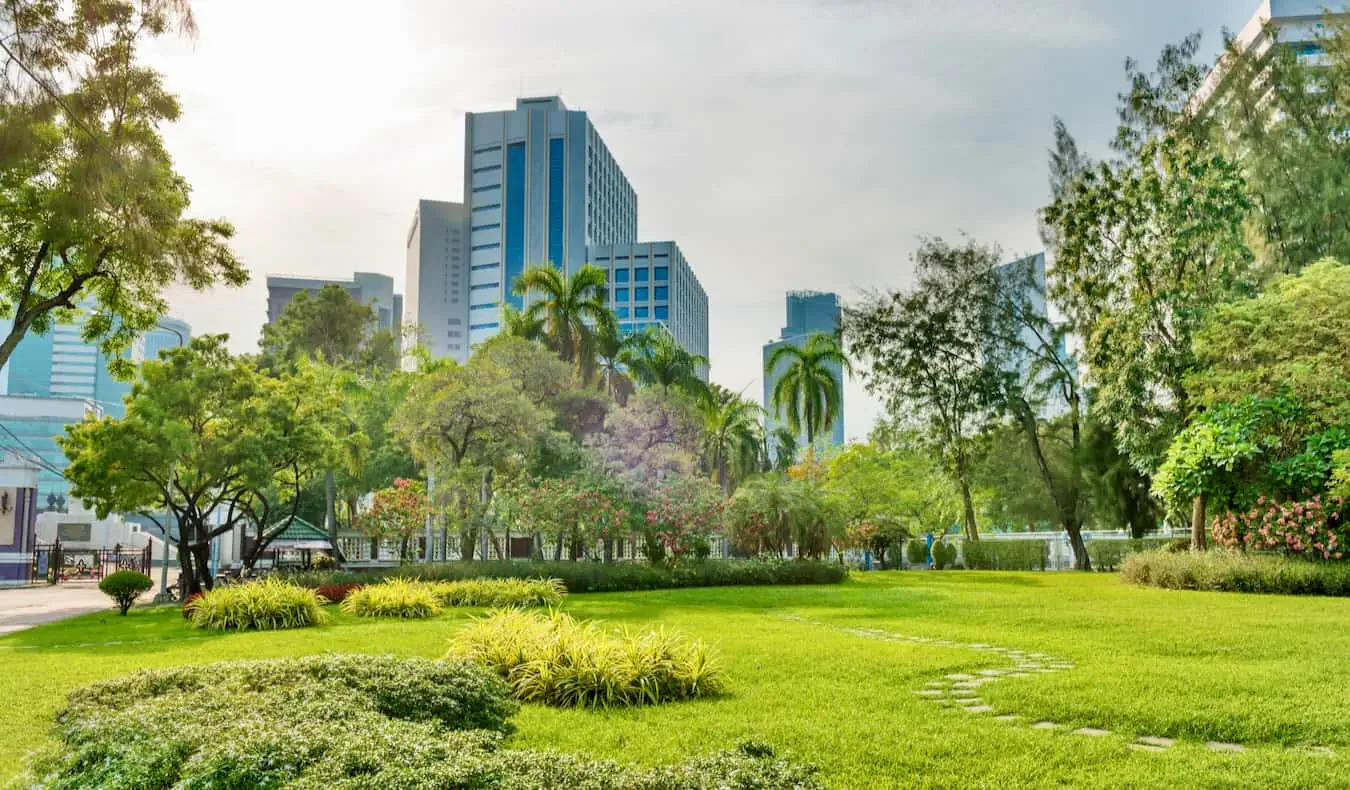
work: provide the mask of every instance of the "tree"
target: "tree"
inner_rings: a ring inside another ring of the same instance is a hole
[[[1256,297],[1217,306],[1194,333],[1195,370],[1185,379],[1187,393],[1197,406],[1205,408],[1237,401],[1248,395],[1270,397],[1286,391],[1298,398],[1311,417],[1323,426],[1350,424],[1350,268],[1328,259],[1304,268],[1299,275],[1278,278]]]
[[[699,374],[700,369],[709,363],[704,356],[692,354],[683,348],[664,327],[654,326],[633,335],[629,349],[622,357],[631,373],[642,385],[652,387],[659,386],[664,394],[669,394],[673,389],[695,397],[702,395],[706,386]]]
[[[534,266],[523,272],[512,287],[517,296],[527,297],[536,290],[542,298],[527,305],[522,313],[526,319],[542,321],[544,342],[566,362],[575,364],[579,379],[590,383],[595,373],[596,332],[615,322],[614,313],[608,309],[608,276],[606,270],[587,264],[568,277],[552,266]]]
[[[1191,338],[1207,312],[1219,303],[1250,289],[1252,254],[1243,240],[1243,225],[1251,206],[1239,171],[1221,156],[1205,154],[1170,137],[1142,143],[1137,156],[1122,163],[1104,164],[1079,179],[1069,194],[1042,211],[1043,222],[1054,230],[1057,247],[1052,293],[1086,343],[1086,357],[1096,385],[1096,409],[1114,429],[1120,446],[1140,471],[1155,471],[1170,439],[1184,425],[1192,407],[1183,382],[1196,367]],[[1202,548],[1205,541],[1204,502],[1197,499],[1192,514],[1193,544]]]
[[[103,350],[116,360],[138,335],[154,326],[168,309],[161,292],[178,281],[201,291],[215,284],[244,285],[249,275],[228,246],[234,228],[226,221],[188,218],[190,186],[174,169],[159,132],[162,126],[180,117],[178,99],[164,91],[160,74],[137,61],[138,46],[169,31],[176,22],[190,28],[185,3],[88,0],[74,5],[47,0],[11,0],[0,6],[0,46],[6,58],[0,81],[0,261],[0,318],[11,319],[9,330],[0,341],[0,367],[27,333],[46,333],[81,303],[94,306],[82,329],[86,341],[100,340]],[[129,362],[122,361],[116,373],[130,373]]]
[[[625,405],[628,399],[636,389],[629,370],[628,363],[634,350],[642,339],[642,335],[636,334],[621,335],[616,322],[596,327],[595,346],[596,364],[607,394],[621,406]]]
[[[731,540],[743,552],[754,555],[768,552],[783,558],[794,541],[798,547],[800,556],[820,557],[829,546],[824,506],[818,493],[808,481],[794,479],[782,473],[772,472],[748,480],[727,503],[725,519]]]
[[[765,365],[764,376],[769,377],[779,374],[771,395],[771,405],[775,413],[798,435],[805,433],[808,447],[813,447],[817,436],[828,433],[842,414],[842,381],[835,373],[836,366],[851,374],[851,364],[842,351],[836,338],[826,333],[812,333],[801,346],[786,344],[774,349]]]
[[[333,395],[316,386],[314,377],[298,376],[272,380],[261,377],[244,361],[226,353],[224,336],[204,336],[141,365],[141,378],[133,386],[124,419],[91,420],[69,426],[61,444],[71,462],[66,473],[75,496],[93,505],[101,519],[113,511],[144,513],[169,534],[159,519],[166,510],[178,528],[177,546],[188,594],[210,587],[209,554],[212,538],[253,523],[258,533],[254,546],[263,547],[281,530],[264,531],[275,523],[284,529],[294,511],[301,484],[332,458],[333,440],[327,430],[335,404]]]
[[[758,470],[762,442],[760,418],[762,410],[758,404],[719,385],[712,385],[700,403],[700,409],[704,420],[702,445],[704,462],[723,491],[724,496],[729,496],[737,483]]]
[[[329,283],[315,295],[302,291],[297,293],[275,321],[265,324],[262,329],[260,367],[277,371],[292,368],[300,358],[310,356],[330,364],[367,372],[396,370],[400,364],[397,338],[391,330],[379,330],[377,316],[372,306],[359,303],[341,286]]]
[[[721,492],[707,480],[693,477],[673,476],[664,478],[652,487],[642,503],[646,508],[638,533],[642,539],[644,554],[652,564],[659,564],[665,562],[677,563],[689,557],[707,558],[711,551],[711,536],[721,525],[723,506]]]
[[[1117,447],[1113,430],[1098,418],[1094,409],[1089,406],[1083,434],[1083,467],[1085,483],[1090,493],[1092,521],[1097,527],[1128,530],[1132,538],[1142,538],[1148,532],[1156,529],[1161,517],[1157,503],[1151,493],[1152,478],[1139,471]]]
[[[400,543],[400,561],[405,562],[409,555],[409,542],[422,530],[431,511],[425,487],[421,482],[397,477],[392,486],[374,491],[370,508],[352,521],[356,530],[376,540],[397,539]]]
[[[491,498],[491,472],[525,455],[534,439],[548,428],[553,416],[548,408],[532,400],[511,371],[489,358],[476,355],[463,367],[447,367],[427,373],[412,384],[406,400],[396,409],[392,423],[396,434],[410,445],[414,458],[431,470],[451,494],[455,514],[462,522],[461,545],[465,558],[471,558],[480,525],[471,526],[471,520],[484,518]]]
[[[638,391],[625,407],[612,410],[606,419],[604,430],[588,439],[588,445],[596,454],[605,472],[622,481],[631,491],[648,494],[665,478],[693,476],[697,472],[702,423],[695,404],[677,393],[667,397],[654,390]]]
[[[510,304],[503,304],[502,308],[501,335],[528,340],[538,340],[542,338],[544,331],[544,319],[536,313],[527,313]]]
[[[863,378],[869,390],[885,399],[888,414],[921,424],[934,436],[945,466],[960,489],[966,539],[978,540],[973,487],[974,438],[980,424],[988,418],[996,398],[998,384],[981,358],[985,341],[983,324],[988,321],[986,298],[954,299],[971,288],[983,288],[986,284],[951,281],[953,258],[973,258],[971,266],[984,260],[987,254],[975,244],[955,248],[939,239],[924,239],[915,255],[917,283],[909,292],[872,293],[859,305],[845,310],[844,332],[855,355],[867,365]]]
[[[760,470],[766,472],[771,471],[785,472],[795,463],[798,450],[798,434],[786,426],[778,426],[764,434],[763,443],[763,462]]]

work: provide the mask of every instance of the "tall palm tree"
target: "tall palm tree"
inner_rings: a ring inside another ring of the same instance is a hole
[[[692,354],[679,345],[671,334],[662,327],[651,327],[635,336],[631,349],[625,356],[626,363],[633,374],[644,385],[661,387],[664,393],[668,393],[672,387],[697,397],[702,397],[707,386],[699,376],[699,368],[708,364],[707,358],[701,355]]]
[[[836,378],[832,366],[837,365],[851,375],[851,365],[834,336],[824,333],[813,333],[802,346],[784,345],[776,348],[765,365],[765,376],[771,376],[783,366],[771,395],[771,405],[775,413],[785,420],[789,429],[799,435],[805,431],[808,446],[813,446],[816,437],[829,431],[839,417],[842,407],[842,382]]]
[[[582,382],[592,381],[595,371],[595,339],[597,329],[615,323],[615,316],[608,306],[608,277],[605,270],[587,264],[566,278],[559,270],[549,266],[532,266],[522,273],[513,286],[513,292],[526,298],[535,291],[543,298],[528,303],[522,312],[524,316],[542,322],[542,340],[566,362],[574,363]]]
[[[785,426],[779,426],[764,434],[763,464],[762,471],[775,471],[786,472],[794,463],[798,448],[798,434]]]
[[[633,334],[625,335],[620,334],[616,323],[612,322],[606,326],[596,328],[595,337],[595,350],[596,364],[607,393],[623,406],[636,387],[630,375],[627,362],[637,345],[638,336]]]
[[[761,443],[760,417],[762,410],[758,404],[719,385],[712,385],[700,403],[704,424],[703,448],[704,460],[725,495],[729,495],[736,484],[758,468]]]

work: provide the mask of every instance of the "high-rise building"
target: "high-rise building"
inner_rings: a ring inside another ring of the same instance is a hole
[[[419,340],[435,358],[450,357],[462,362],[469,356],[469,307],[470,281],[467,218],[467,207],[462,203],[428,200],[420,200],[407,236],[406,249],[405,323],[418,328]]]
[[[653,326],[665,327],[680,346],[692,354],[708,357],[708,298],[700,283],[675,241],[592,245],[587,248],[588,262],[609,272],[610,306],[615,312],[622,333],[641,331]]]
[[[1328,10],[1339,20],[1350,20],[1350,5],[1336,0],[1264,0],[1256,12],[1234,39],[1238,50],[1263,54],[1276,43],[1292,48],[1300,59],[1315,59],[1326,54],[1320,39],[1325,30]],[[1192,109],[1202,108],[1221,92],[1228,71],[1226,58],[1222,58],[1190,100]]]
[[[352,278],[343,280],[284,275],[267,275],[268,301],[268,323],[275,322],[298,293],[305,292],[314,295],[329,285],[336,285],[345,289],[357,303],[371,306],[375,311],[379,329],[388,330],[397,328],[402,324],[403,296],[394,292],[393,278],[383,274],[364,272],[355,272]]]
[[[470,211],[469,309],[470,345],[483,341],[498,332],[502,303],[522,307],[522,298],[511,291],[517,278],[528,266],[549,264],[569,274],[587,262],[586,246],[637,242],[637,195],[585,111],[568,110],[559,97],[519,98],[514,110],[465,114],[464,200]]]
[[[626,299],[611,301],[625,332],[656,325],[665,327],[688,352],[707,356],[707,297],[675,242],[638,243],[637,195],[585,111],[569,110],[559,97],[519,98],[513,110],[465,114],[464,204],[421,200],[407,238],[408,322],[418,326],[423,342],[433,356],[465,360],[474,346],[500,332],[503,305],[524,308],[524,298],[514,293],[515,280],[530,266],[551,265],[569,276],[587,262],[611,270],[611,297],[621,293]],[[617,277],[655,277],[659,272],[670,279],[623,289]]]
[[[778,427],[786,425],[787,420],[772,407],[773,391],[787,364],[781,361],[773,371],[767,371],[769,362],[776,349],[788,345],[803,347],[810,336],[819,333],[833,335],[838,332],[841,318],[841,309],[837,294],[811,291],[789,291],[786,298],[786,326],[781,330],[780,337],[763,346],[763,364],[765,369],[764,386],[765,429],[767,436]],[[816,438],[836,447],[844,444],[844,412],[842,398],[843,374],[842,365],[831,364],[831,372],[841,388],[841,408],[828,436]],[[803,447],[807,444],[804,430],[798,438],[798,445]]]
[[[191,338],[191,326],[186,322],[175,318],[167,317],[160,321],[158,326],[145,334],[144,341],[144,359],[151,360],[157,360],[161,351],[187,345]]]
[[[6,453],[21,458],[38,467],[36,507],[40,511],[65,511],[69,505],[70,486],[63,475],[68,461],[56,439],[65,433],[65,426],[83,421],[87,417],[99,417],[105,412],[93,401],[84,397],[19,395],[0,395],[0,454]]]

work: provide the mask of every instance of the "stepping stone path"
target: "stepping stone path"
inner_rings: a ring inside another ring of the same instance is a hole
[[[832,628],[852,635],[894,642],[905,642],[997,654],[1013,662],[1012,669],[993,668],[978,670],[977,674],[953,673],[927,683],[925,688],[914,692],[928,701],[958,708],[968,713],[979,714],[995,713],[995,709],[978,697],[975,689],[984,684],[1011,679],[1025,679],[1074,669],[1074,663],[1039,652],[1030,652],[979,643],[966,643],[900,634],[877,629],[842,628],[792,615],[783,615],[784,619],[806,624]],[[1166,752],[1176,744],[1175,739],[1152,736],[1141,736],[1127,746],[1132,750],[1146,752]],[[1225,753],[1244,753],[1250,751],[1247,746],[1237,743],[1211,741],[1204,744],[1209,751]],[[1332,749],[1317,745],[1303,745],[1284,749],[1319,756],[1332,756],[1336,754]],[[1113,735],[1110,730],[1092,727],[1072,729],[1070,734],[1098,738]],[[1050,721],[1038,721],[1025,725],[1034,730],[1062,730],[1067,726]],[[1014,714],[993,715],[992,720],[1006,723],[1020,723],[1024,717]]]

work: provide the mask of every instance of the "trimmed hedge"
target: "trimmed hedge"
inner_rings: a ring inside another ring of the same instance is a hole
[[[562,582],[556,579],[478,579],[457,581],[443,581],[431,583],[432,590],[442,606],[452,607],[463,606],[490,607],[529,607],[556,606],[561,604],[567,592]]]
[[[569,593],[610,592],[721,586],[834,584],[847,578],[846,568],[834,563],[791,560],[707,560],[673,567],[656,567],[629,561],[609,563],[587,561],[569,562],[508,561],[504,562],[458,562],[403,566],[396,568],[332,572],[314,571],[286,574],[283,578],[306,587],[340,584],[373,584],[389,578],[406,578],[431,582],[481,579],[558,579]]]
[[[1130,583],[1170,589],[1302,595],[1350,596],[1350,562],[1322,562],[1272,555],[1251,554],[1221,550],[1205,552],[1174,552],[1163,550],[1129,555],[1123,562],[1121,574]]]
[[[501,679],[471,664],[390,657],[329,655],[311,658],[237,662],[143,672],[71,692],[67,707],[56,716],[55,743],[32,756],[16,786],[72,790],[88,788],[290,788],[296,790],[368,790],[387,787],[526,788],[578,787],[599,790],[694,790],[704,788],[820,788],[815,767],[792,763],[761,744],[747,743],[737,749],[663,768],[644,769],[548,751],[501,749],[501,735],[511,729],[507,719],[517,708]]]
[[[1086,545],[1093,570],[1100,571],[1114,571],[1120,568],[1123,561],[1128,555],[1149,551],[1161,550],[1173,541],[1171,539],[1157,538],[1145,538],[1143,539],[1117,540],[1098,539],[1086,541]],[[1183,541],[1187,550],[1189,546],[1188,541]]]
[[[974,570],[1014,570],[1018,571],[1037,570],[1047,570],[1048,544],[1043,540],[983,540],[963,542],[964,568]]]

